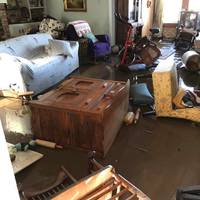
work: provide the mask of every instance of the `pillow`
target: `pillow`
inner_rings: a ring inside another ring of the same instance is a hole
[[[39,29],[39,31],[42,33],[47,33],[51,34],[52,37],[57,38],[59,37],[60,33],[60,31],[64,31],[65,24],[55,19],[45,18],[45,20],[44,18],[40,24]]]
[[[49,56],[53,56],[60,55],[70,56],[73,57],[73,54],[72,49],[70,43],[66,41],[60,40],[49,39],[49,45],[47,47],[48,50],[47,51]]]
[[[93,43],[98,42],[98,40],[92,32],[88,32],[84,34],[83,35],[84,38],[88,38],[88,39],[92,40]]]

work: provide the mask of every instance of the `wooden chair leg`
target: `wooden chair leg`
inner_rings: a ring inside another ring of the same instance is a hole
[[[89,151],[88,158],[88,173],[91,174],[91,173],[100,169],[103,168],[103,165],[102,165],[98,162],[95,160],[96,152],[95,151],[91,151],[90,153]]]

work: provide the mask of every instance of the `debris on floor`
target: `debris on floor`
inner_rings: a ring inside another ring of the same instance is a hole
[[[142,147],[139,147],[135,146],[135,149],[139,150],[139,151],[147,153],[148,151],[148,150]]]
[[[13,160],[12,164],[14,173],[16,174],[17,173],[29,166],[43,157],[43,154],[41,154],[37,152],[30,150],[25,151],[27,152],[14,150],[14,145],[9,143],[7,143],[8,145],[8,149],[10,153],[10,154],[14,154],[15,156],[15,160]],[[12,161],[12,158],[11,159]]]
[[[153,134],[153,131],[149,130],[144,130],[144,133],[149,134]]]
[[[125,115],[124,120],[123,120],[126,125],[129,125],[133,123],[133,121],[135,125],[139,119],[141,110],[139,107],[135,112],[129,112]]]
[[[125,115],[124,119],[124,123],[127,125],[128,125],[132,124],[134,119],[135,119],[135,114],[133,112],[129,112]]]
[[[136,124],[139,119],[141,110],[142,109],[138,108],[135,113],[134,123]]]
[[[57,145],[56,143],[48,141],[37,139],[35,141],[36,144],[41,146],[50,148],[55,149],[55,148],[62,149],[63,149],[63,146]]]

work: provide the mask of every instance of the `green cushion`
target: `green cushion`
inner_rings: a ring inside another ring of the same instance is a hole
[[[91,39],[93,43],[97,42],[98,40],[92,32],[87,32],[89,33],[86,33],[82,36],[85,38]]]

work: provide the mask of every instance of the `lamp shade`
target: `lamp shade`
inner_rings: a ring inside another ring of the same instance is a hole
[[[7,0],[0,0],[0,3],[6,3],[7,5]]]

